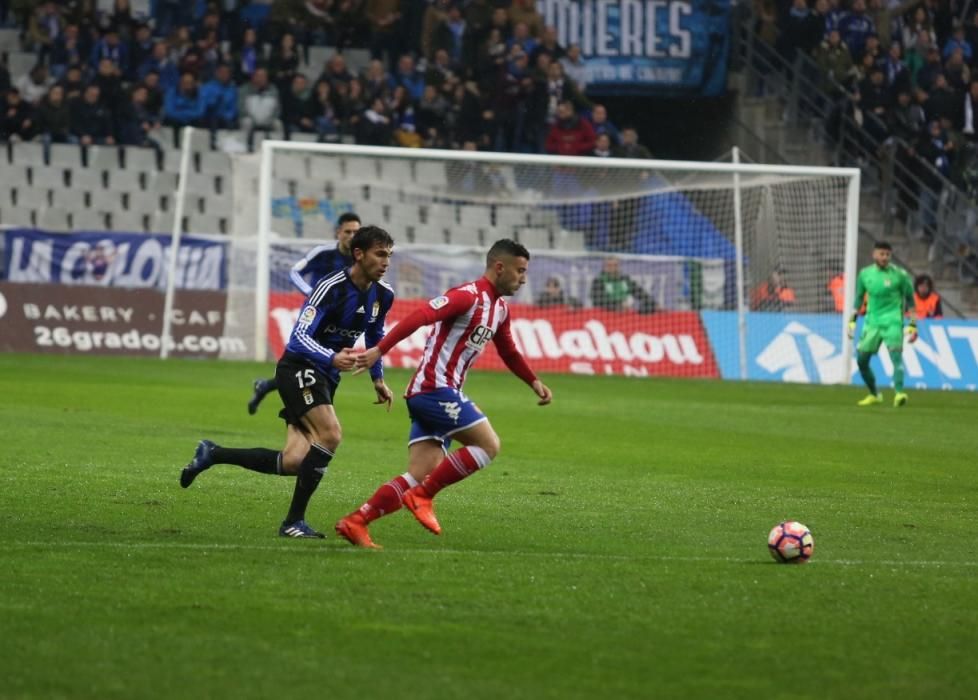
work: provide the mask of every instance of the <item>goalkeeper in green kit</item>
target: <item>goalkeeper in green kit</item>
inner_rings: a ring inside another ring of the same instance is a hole
[[[854,338],[858,311],[865,296],[867,303],[865,320],[857,346],[857,362],[860,374],[871,393],[857,403],[861,406],[869,406],[882,403],[882,395],[877,388],[876,379],[870,365],[870,361],[882,344],[886,346],[893,364],[894,406],[899,407],[907,404],[908,396],[903,390],[904,372],[902,356],[904,333],[911,344],[917,339],[913,282],[908,273],[902,269],[890,264],[892,249],[889,243],[880,241],[874,245],[873,256],[874,264],[864,267],[858,274],[854,301],[855,309],[848,326],[849,337]],[[910,313],[909,322],[905,329],[903,324],[905,311]]]

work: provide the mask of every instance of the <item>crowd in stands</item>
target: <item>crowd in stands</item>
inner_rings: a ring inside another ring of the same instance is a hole
[[[12,75],[0,59],[0,91],[6,104],[0,124],[0,140],[41,140],[46,143],[117,144],[158,147],[158,141],[184,125],[242,131],[251,147],[255,132],[311,135],[317,140],[411,147],[469,148],[515,152],[634,157],[650,157],[633,128],[616,126],[603,106],[588,100],[579,46],[560,46],[554,29],[545,25],[532,0],[275,0],[268,6],[230,0],[212,3],[154,0],[147,15],[134,12],[127,0],[115,0],[111,10],[97,11],[95,0],[0,2],[0,25],[17,27],[22,50],[37,56],[36,65],[24,75]],[[350,68],[344,54],[352,49],[369,50],[370,60],[358,71]],[[337,49],[322,65],[309,64],[310,50],[321,45]]]
[[[912,225],[923,238],[935,227],[943,178],[948,178],[976,201],[978,191],[978,8],[956,0],[755,0],[756,32],[790,63],[798,52],[808,53],[818,65],[822,90],[838,102],[836,116],[849,115],[860,128],[860,142],[865,151],[896,158],[899,173],[915,181],[903,184],[899,205],[901,216],[917,209]]]

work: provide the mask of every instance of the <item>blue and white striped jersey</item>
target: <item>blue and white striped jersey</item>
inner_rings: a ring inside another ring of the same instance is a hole
[[[341,269],[350,267],[353,263],[353,257],[341,254],[335,243],[318,246],[309,251],[304,257],[293,265],[290,272],[290,278],[294,286],[300,290],[304,295],[308,296],[319,281]]]
[[[353,346],[360,335],[365,335],[366,348],[373,347],[384,337],[384,320],[394,300],[394,289],[382,279],[362,292],[351,280],[348,269],[345,268],[320,280],[305,301],[284,352],[300,356],[311,362],[334,381],[339,382],[339,371],[333,368],[332,359],[336,352]],[[383,363],[380,359],[369,371],[374,380],[383,376]]]

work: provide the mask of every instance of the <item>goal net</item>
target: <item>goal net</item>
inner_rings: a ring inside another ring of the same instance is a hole
[[[395,322],[429,298],[483,274],[487,247],[500,238],[514,238],[531,251],[529,281],[511,300],[516,341],[537,371],[773,379],[789,381],[838,382],[847,377],[842,294],[852,285],[833,285],[833,279],[854,278],[858,172],[847,169],[522,155],[265,141],[260,153],[235,158],[232,179],[234,204],[229,273],[229,319],[236,322],[235,334],[250,338],[255,359],[273,359],[281,352],[303,298],[290,282],[290,267],[313,247],[334,242],[334,224],[343,212],[356,212],[363,223],[387,228],[395,240],[395,254],[387,277],[398,297],[388,322]],[[421,330],[387,357],[392,366],[415,366],[426,334]],[[501,370],[503,362],[490,351],[478,367]]]

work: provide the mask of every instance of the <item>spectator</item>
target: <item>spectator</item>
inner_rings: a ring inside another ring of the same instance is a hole
[[[924,3],[919,3],[915,9],[909,21],[905,21],[902,32],[902,41],[905,46],[919,45],[924,48],[937,44],[937,36],[926,7]]]
[[[967,139],[973,142],[978,141],[978,80],[974,80],[968,85],[968,90],[963,97],[962,105],[957,124]]]
[[[928,119],[934,119],[939,120],[943,118],[956,119],[960,110],[959,99],[943,73],[939,73],[935,78],[933,87],[924,106]]]
[[[204,115],[204,120],[212,133],[212,144],[216,138],[216,129],[236,129],[238,125],[238,89],[232,79],[231,67],[227,64],[220,64],[216,68],[214,78],[206,83],[201,88],[201,99],[203,103]]]
[[[339,139],[340,120],[332,101],[332,89],[328,80],[320,79],[317,83],[306,105],[306,117],[310,124],[302,124],[318,133],[318,141],[335,141]]]
[[[356,143],[366,145],[387,146],[391,144],[394,125],[387,107],[381,99],[375,98],[368,109],[364,110],[362,117],[357,124]]]
[[[155,43],[153,39],[150,27],[144,23],[136,24],[133,38],[129,48],[128,66],[126,74],[127,80],[134,81],[139,79],[139,70],[144,63],[152,57]]]
[[[565,75],[575,83],[580,91],[586,91],[587,81],[586,65],[581,56],[581,52],[580,45],[575,43],[568,46],[566,53],[559,61],[563,69]]]
[[[294,77],[298,74],[299,66],[299,55],[296,49],[294,35],[287,32],[282,35],[278,44],[273,51],[269,62],[268,69],[280,94],[284,94],[291,89]]]
[[[951,89],[956,93],[963,92],[970,81],[970,69],[965,60],[961,48],[959,47],[954,49],[950,56],[946,60],[944,66],[944,74]]]
[[[838,30],[832,30],[815,52],[814,57],[819,67],[821,75],[820,88],[829,95],[838,95],[841,91],[841,85],[852,69],[853,65],[852,56],[847,46],[841,40],[841,36]]]
[[[648,148],[638,142],[638,137],[637,130],[632,126],[625,126],[621,132],[621,145],[614,149],[613,153],[615,157],[624,158],[651,159],[652,155]]]
[[[551,154],[570,155],[587,155],[593,151],[595,143],[595,132],[589,121],[579,118],[571,101],[565,100],[558,104],[557,120],[551,128],[546,138],[546,151]]]
[[[888,88],[895,94],[900,91],[909,91],[911,88],[911,79],[909,70],[903,60],[902,53],[902,48],[899,42],[893,41],[882,64],[882,68],[884,71]]]
[[[370,51],[373,59],[384,60],[386,55],[387,64],[393,67],[396,58],[403,53],[403,46],[401,40],[401,0],[366,0],[365,13],[370,29]]]
[[[385,100],[390,89],[391,78],[387,73],[381,60],[373,59],[368,65],[362,79],[365,96],[371,101],[379,96]]]
[[[404,147],[421,147],[423,138],[417,133],[413,102],[408,95],[406,88],[399,86],[393,90],[389,108],[394,130],[393,134],[396,145]]]
[[[391,77],[391,91],[398,86],[403,86],[407,91],[412,100],[419,100],[423,94],[425,82],[424,76],[416,70],[415,62],[412,56],[408,54],[404,54],[399,58],[396,70]]]
[[[259,66],[261,53],[258,45],[256,29],[249,27],[244,30],[241,46],[234,54],[235,79],[239,84],[250,80]]]
[[[591,285],[591,302],[593,307],[613,311],[620,311],[632,308],[640,313],[653,313],[657,307],[649,293],[630,277],[621,272],[619,258],[609,257],[604,260],[601,272],[596,276]]]
[[[334,91],[336,91],[340,83],[347,85],[352,81],[354,76],[347,68],[345,58],[339,53],[334,53],[328,60],[324,72],[320,77],[329,81]]]
[[[806,0],[792,0],[790,9],[782,24],[781,33],[778,39],[778,49],[787,61],[793,61],[796,49],[808,54],[822,41],[825,33],[824,19],[809,8]]]
[[[64,23],[59,6],[54,2],[40,2],[31,15],[27,26],[26,41],[27,47],[38,52],[38,61],[44,63],[50,54],[57,40],[62,34]]]
[[[111,110],[117,105],[123,102],[123,96],[122,79],[117,65],[107,59],[103,59],[99,62],[97,74],[91,83],[99,85],[102,105]]]
[[[291,139],[292,132],[313,132],[313,126],[308,114],[308,104],[311,93],[307,79],[302,73],[297,73],[293,78],[288,90],[281,95],[281,107],[282,121],[286,140]]]
[[[916,316],[917,320],[930,318],[939,319],[943,317],[943,312],[941,298],[939,294],[935,291],[933,279],[927,274],[917,275],[914,281],[914,296]]]
[[[54,85],[38,107],[36,113],[36,125],[37,131],[41,136],[46,150],[51,143],[77,143],[77,139],[71,132],[71,116],[68,104],[65,100],[63,87]]]
[[[515,46],[524,52],[529,56],[533,54],[538,45],[537,39],[532,35],[528,25],[524,22],[514,22],[512,35],[507,43],[507,47],[511,49]]]
[[[851,11],[839,21],[838,28],[843,41],[845,42],[853,56],[862,56],[867,36],[876,33],[876,28],[871,18],[867,16],[865,0],[853,0]]]
[[[594,151],[591,154],[597,157],[611,157],[612,153],[612,146],[610,137],[607,132],[596,135]]]
[[[112,112],[102,104],[100,90],[97,84],[93,83],[86,87],[81,98],[74,100],[70,106],[72,132],[83,147],[95,144],[114,144]]]
[[[163,154],[160,145],[155,139],[150,137],[150,133],[160,127],[158,116],[150,112],[147,108],[147,88],[142,85],[136,85],[132,90],[129,102],[121,112],[119,119],[119,140],[121,144],[153,148],[157,152],[158,158]]]
[[[619,130],[608,120],[607,110],[604,105],[599,104],[595,104],[592,109],[591,116],[591,123],[597,136],[604,134],[608,136],[612,146],[620,145],[621,137]]]
[[[785,280],[783,271],[777,267],[771,273],[768,279],[753,290],[750,299],[750,306],[752,310],[781,312],[792,309],[797,300],[794,290],[788,286]]]
[[[947,60],[957,49],[961,50],[965,61],[970,63],[973,56],[973,48],[965,37],[965,27],[956,21],[951,38],[944,44],[942,55],[943,59]]]
[[[55,42],[51,50],[50,63],[50,70],[53,77],[59,79],[64,75],[69,67],[82,67],[86,64],[88,55],[83,53],[79,35],[79,27],[73,23],[65,26],[64,31]]]
[[[239,93],[239,111],[241,126],[247,133],[247,142],[249,151],[253,151],[254,139],[254,132],[259,131],[270,133],[276,126],[280,117],[281,104],[278,92],[274,85],[270,84],[267,69],[258,66],[252,75],[250,83],[242,88]]]
[[[33,111],[32,107],[21,98],[19,90],[13,86],[6,91],[4,109],[0,125],[0,141],[27,141],[32,137],[34,128]]]
[[[118,28],[110,24],[102,33],[102,37],[93,47],[90,58],[90,63],[93,69],[97,68],[102,60],[108,60],[114,64],[120,75],[125,74],[128,69],[128,46],[120,39]]]
[[[86,85],[80,66],[70,66],[67,70],[64,76],[58,83],[64,88],[64,95],[66,100],[69,101],[77,97],[80,97]]]
[[[154,71],[150,71],[144,78],[141,83],[147,90],[147,97],[146,108],[153,114],[161,118],[163,114],[165,98],[165,92],[160,84],[160,75]]]
[[[346,83],[338,82],[333,86],[336,97],[335,105],[341,121],[344,133],[357,134],[360,127],[360,123],[366,110],[375,100],[367,100],[363,93],[362,84],[357,78]],[[381,99],[382,104],[386,104],[386,100]]]
[[[192,73],[187,72],[181,75],[179,85],[166,91],[164,106],[164,124],[172,126],[174,144],[180,143],[179,134],[179,128],[190,125],[201,126],[205,113],[205,105],[195,77]]]
[[[927,130],[918,140],[915,151],[928,167],[920,169],[919,176],[923,185],[919,194],[918,219],[911,229],[916,238],[931,239],[937,225],[937,212],[940,194],[943,188],[943,178],[949,177],[951,164],[950,155],[952,147],[938,120],[930,120]]]
[[[536,298],[535,304],[541,307],[568,306],[572,308],[579,308],[581,304],[578,300],[566,295],[559,278],[555,277],[550,277],[546,280],[544,288]]]
[[[47,69],[44,65],[38,64],[33,67],[28,74],[23,75],[17,80],[15,84],[19,91],[21,98],[31,105],[37,105],[49,89],[54,82],[53,78],[49,77]]]
[[[890,133],[894,138],[907,143],[914,143],[919,136],[926,122],[926,116],[921,106],[912,102],[909,90],[898,90],[896,104],[887,112],[887,126]]]
[[[943,66],[941,60],[939,51],[936,45],[932,45],[928,47],[925,57],[924,63],[919,69],[916,74],[916,85],[921,88],[929,92],[933,90],[938,75],[943,75]]]
[[[416,124],[417,132],[426,147],[450,148],[452,144],[447,140],[446,129],[446,116],[448,112],[448,102],[433,85],[427,85],[422,99],[418,105],[416,117]]]
[[[508,16],[515,33],[517,24],[524,23],[530,37],[541,37],[544,32],[544,24],[543,19],[537,10],[534,0],[513,0],[508,9]],[[525,46],[524,49],[527,53],[532,53],[532,46],[528,50]]]
[[[909,44],[904,45],[908,48],[904,53],[904,62],[910,75],[911,85],[915,88],[919,86],[919,74],[921,69],[926,65],[928,53],[934,45],[928,32],[923,31]]]
[[[420,39],[420,48],[421,56],[426,57],[433,55],[432,41],[437,27],[448,17],[448,9],[451,4],[451,0],[435,0],[429,3],[424,13],[422,24],[422,31]]]
[[[447,50],[439,47],[435,52],[434,58],[424,76],[424,84],[434,86],[443,93],[450,94],[459,82],[460,70],[456,63],[452,61]]]
[[[552,62],[559,62],[565,55],[565,50],[559,45],[557,30],[554,26],[545,26],[539,42],[531,54],[530,59],[534,64],[538,55],[544,53],[550,56]]]
[[[164,93],[177,88],[181,78],[177,63],[170,54],[168,44],[164,41],[158,41],[153,45],[151,55],[144,60],[137,72],[140,80],[144,80],[150,72],[155,72],[158,76],[158,85]]]

